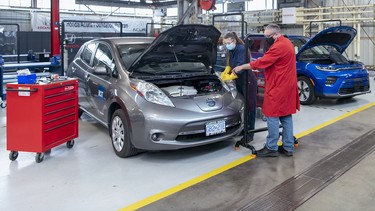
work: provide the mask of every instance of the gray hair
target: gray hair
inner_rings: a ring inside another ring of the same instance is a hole
[[[269,30],[273,32],[271,33],[280,33],[280,27],[276,24],[270,24],[266,26],[265,29],[265,30]]]

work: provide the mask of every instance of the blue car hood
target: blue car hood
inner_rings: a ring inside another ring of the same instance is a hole
[[[317,34],[311,38],[302,46],[297,55],[297,57],[304,51],[313,47],[322,45],[326,45],[334,47],[339,53],[343,53],[345,50],[350,44],[356,35],[357,34],[357,30],[351,27],[347,26],[335,26],[337,27],[332,27],[322,31]]]
[[[178,25],[160,33],[152,43],[141,54],[132,64],[129,68],[131,72],[136,71],[138,67],[154,62],[158,63],[169,62],[194,62],[194,61],[203,63],[207,66],[214,65],[216,61],[217,45],[221,33],[214,26],[195,24],[187,24],[185,25]]]

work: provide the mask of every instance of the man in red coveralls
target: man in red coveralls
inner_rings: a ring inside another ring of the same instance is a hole
[[[262,110],[267,119],[268,135],[266,139],[266,143],[263,149],[257,151],[257,156],[262,157],[274,157],[278,156],[279,152],[287,156],[292,156],[294,148],[293,123],[292,116],[300,107],[297,84],[296,63],[296,57],[293,44],[288,39],[281,35],[279,26],[275,24],[270,24],[265,29],[264,33],[266,40],[271,46],[264,56],[250,63],[235,67],[232,71],[237,72],[246,69],[251,69],[253,70],[264,69],[265,81],[265,87],[264,100]],[[279,148],[277,144],[279,136],[279,120],[283,126],[282,133],[282,138],[283,146]]]

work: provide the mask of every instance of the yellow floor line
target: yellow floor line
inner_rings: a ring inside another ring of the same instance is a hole
[[[225,165],[214,170],[197,177],[178,185],[166,190],[154,195],[132,204],[126,207],[119,209],[119,211],[131,211],[136,210],[154,202],[173,194],[203,181],[221,173],[239,165],[255,158],[255,155],[248,155],[244,157]],[[295,135],[296,138],[300,138],[307,135],[320,129],[336,122],[373,106],[375,106],[375,102],[362,107],[355,110],[349,112],[336,118],[319,125],[301,133]]]
[[[189,187],[221,173],[241,164],[246,162],[256,157],[257,156],[251,154],[244,157],[225,165],[214,170],[192,179],[188,181],[171,188],[157,194],[144,199],[128,206],[120,209],[120,211],[131,211],[135,210],[166,197]]]
[[[364,106],[354,110],[346,113],[338,117],[326,122],[309,129],[301,133],[295,135],[295,136],[297,139],[307,135],[320,129],[336,122],[343,119],[355,114],[369,108],[373,106],[375,106],[375,102],[371,103],[370,103]]]

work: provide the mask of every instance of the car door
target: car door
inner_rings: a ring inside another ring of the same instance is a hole
[[[89,101],[90,91],[90,90],[87,83],[87,77],[92,73],[93,69],[92,64],[94,53],[96,49],[97,44],[92,42],[84,46],[80,53],[79,51],[79,56],[74,60],[69,68],[68,73],[70,77],[73,77],[78,79],[78,91],[79,103],[80,107],[86,110],[90,110],[92,106]]]
[[[108,121],[106,118],[108,110],[108,100],[110,96],[110,90],[109,90],[111,83],[111,79],[115,71],[116,73],[116,67],[111,50],[108,44],[103,43],[99,43],[96,51],[93,58],[93,71],[87,80],[88,86],[90,90],[90,95],[91,93],[90,100],[92,105],[90,112],[91,113],[104,123]]]

